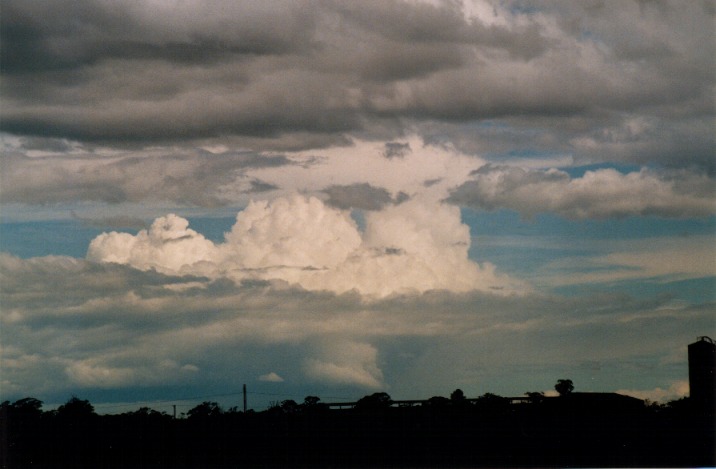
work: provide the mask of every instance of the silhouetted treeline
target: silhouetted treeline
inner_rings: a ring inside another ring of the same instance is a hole
[[[350,409],[335,410],[320,402],[319,397],[309,396],[301,404],[288,399],[262,412],[225,410],[214,402],[205,402],[188,411],[186,418],[176,419],[165,413],[143,408],[118,415],[97,415],[88,401],[74,397],[54,411],[42,411],[42,401],[30,398],[1,403],[2,465],[9,468],[32,467],[131,468],[178,467],[290,467],[311,466],[333,467],[588,466],[714,466],[714,416],[684,399],[664,405],[648,405],[636,400],[608,399],[606,394],[570,393],[552,399],[533,392],[522,404],[490,393],[468,401],[459,389],[448,398],[437,396],[412,406],[396,406],[387,393],[376,393],[361,399]]]

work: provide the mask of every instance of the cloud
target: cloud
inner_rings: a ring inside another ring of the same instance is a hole
[[[106,227],[115,228],[129,228],[142,229],[146,228],[146,223],[141,219],[133,217],[119,215],[119,216],[106,217],[100,218],[90,218],[78,216],[74,211],[71,212],[72,218],[79,220],[86,226],[108,228]]]
[[[50,4],[27,5],[20,2],[7,4],[3,20],[3,69],[12,74],[30,71],[65,70],[93,64],[107,59],[152,60],[162,59],[184,63],[210,63],[238,54],[281,54],[297,48],[308,40],[304,20],[309,19],[306,11],[307,5],[295,5],[277,10],[266,6],[248,4],[240,6],[225,2],[216,9],[204,9],[196,2],[172,2],[168,4],[135,5],[127,3],[110,7],[100,2],[87,1],[79,2],[60,1]],[[271,26],[275,20],[280,22],[283,28],[275,29]]]
[[[259,193],[268,192],[279,189],[279,187],[259,180],[254,179],[250,181],[250,189],[248,189],[244,192],[251,193]]]
[[[572,220],[651,217],[660,233],[698,224],[703,234],[714,212],[714,7],[708,2],[295,1],[277,8],[276,3],[218,2],[5,1],[0,19],[0,196],[4,219],[76,218],[113,228],[133,226],[140,232],[105,233],[92,241],[85,260],[56,256],[26,259],[0,254],[3,393],[51,393],[58,400],[77,389],[102,393],[108,400],[125,391],[174,388],[182,393],[214,386],[223,392],[269,372],[286,379],[281,386],[319,394],[314,388],[361,392],[384,388],[397,396],[423,398],[459,385],[471,396],[492,392],[514,395],[529,389],[549,389],[558,377],[570,377],[581,390],[666,389],[683,377],[685,359],[680,348],[696,331],[713,329],[713,306],[702,285],[714,277],[710,236],[620,241],[623,232],[567,243],[491,235],[492,247],[518,239],[519,249],[496,252],[474,243],[460,209],[515,210],[527,218],[547,212]],[[212,242],[175,214],[240,213],[222,242]],[[519,276],[551,289],[574,285],[608,290],[593,297],[538,295]],[[488,217],[486,226],[472,225],[477,244],[501,216]],[[520,265],[504,275],[482,257]],[[662,296],[639,291],[636,299],[623,293],[660,283]],[[699,283],[699,293],[681,292],[682,282]],[[540,230],[553,228],[554,217],[537,220]],[[620,226],[617,222],[590,223],[591,227]],[[542,249],[523,260],[529,245]],[[658,218],[701,218],[663,223]],[[674,298],[699,297],[685,306]]]
[[[666,389],[659,387],[650,390],[636,389],[621,389],[614,392],[621,394],[627,395],[654,402],[665,403],[671,401],[680,399],[689,395],[689,382],[685,380],[682,380],[671,383]]]
[[[0,177],[0,195],[6,203],[39,204],[70,204],[78,202],[103,202],[116,207],[104,207],[118,211],[122,204],[136,211],[130,204],[188,207],[200,207],[211,210],[221,206],[245,206],[252,196],[271,197],[297,192],[328,195],[328,203],[340,208],[377,209],[388,203],[399,203],[417,191],[424,191],[423,181],[441,179],[441,189],[462,182],[479,159],[442,146],[426,145],[416,134],[408,137],[403,144],[414,149],[400,158],[386,159],[383,155],[383,143],[353,139],[350,145],[317,150],[286,153],[237,151],[221,146],[185,147],[159,146],[130,149],[118,149],[80,144],[65,152],[39,155],[24,146],[24,139],[0,135],[5,152],[0,153],[5,170]]]
[[[345,186],[331,186],[323,190],[329,197],[326,202],[329,205],[341,209],[349,209],[353,208],[365,210],[379,210],[386,205],[394,202],[393,198],[387,190],[375,187],[367,183],[362,183]],[[404,193],[402,197],[407,197]]]
[[[136,235],[115,232],[101,234],[90,243],[87,260],[125,264],[143,270],[155,269],[162,273],[205,275],[215,278],[227,277],[239,282],[249,279],[282,280],[310,290],[328,290],[340,293],[355,289],[363,294],[383,296],[402,292],[441,289],[456,291],[481,290],[506,293],[524,290],[526,285],[496,273],[492,265],[481,266],[468,259],[470,239],[468,227],[461,223],[459,209],[421,197],[365,215],[365,230],[362,234],[348,213],[327,206],[316,197],[295,196],[253,203],[237,215],[236,224],[225,236],[225,242],[217,245],[188,227],[188,221],[173,214],[156,219],[149,230],[142,230]]]
[[[700,278],[716,277],[716,266],[713,261],[714,240],[712,236],[682,236],[680,237],[652,237],[644,239],[619,241],[610,241],[607,253],[597,256],[581,256],[577,258],[566,258],[550,262],[540,273],[539,282],[545,285],[569,285],[607,283],[643,279],[659,282],[666,282]]]
[[[444,197],[447,189],[464,182],[476,165],[484,163],[484,159],[477,156],[462,153],[449,145],[426,143],[420,136],[413,134],[398,142],[391,142],[410,146],[411,151],[400,158],[388,158],[384,156],[386,142],[352,138],[349,145],[302,151],[287,152],[283,155],[294,164],[283,166],[251,169],[250,175],[279,186],[283,191],[320,194],[328,194],[330,198],[335,198],[337,207],[346,207],[350,205],[373,207],[386,204],[389,197],[398,202],[417,193],[429,192],[436,197]],[[435,181],[426,190],[425,181]]]
[[[382,373],[376,362],[378,350],[369,344],[350,342],[342,342],[328,346],[324,353],[327,359],[308,359],[305,364],[306,373],[309,378],[332,383],[356,385],[370,389],[377,389],[384,385]]]
[[[185,266],[189,266],[202,261],[210,260],[216,257],[216,248],[213,243],[195,231],[188,228],[188,221],[175,215],[171,214],[155,220],[149,230],[141,230],[136,237],[127,233],[103,233],[93,240],[88,249],[88,259],[100,262],[111,262],[131,265],[142,270],[154,269],[165,272],[179,272]]]
[[[124,390],[138,396],[159,388],[185,395],[188,389],[199,395],[209,394],[207,384],[211,382],[219,394],[247,382],[271,370],[304,395],[351,395],[357,397],[378,388],[407,399],[443,394],[459,386],[472,396],[493,392],[511,396],[532,389],[549,389],[560,376],[572,378],[579,390],[612,391],[639,382],[640,389],[667,388],[672,381],[678,381],[686,369],[686,344],[693,340],[693,330],[708,330],[713,324],[713,304],[678,306],[665,297],[641,299],[609,293],[586,298],[536,295],[495,295],[478,291],[455,293],[443,290],[386,297],[368,302],[356,293],[341,294],[290,287],[284,282],[235,282],[138,270],[117,264],[100,264],[64,257],[21,259],[4,254],[0,256],[0,293],[3,299],[2,328],[3,399],[19,398],[29,394],[59,402],[71,393],[89,393],[111,400]],[[599,367],[580,365],[598,361]]]
[[[259,381],[272,382],[276,383],[285,381],[284,380],[284,379],[276,373],[274,372],[270,372],[270,373],[259,376]]]
[[[39,152],[42,154],[55,154],[73,151],[75,147],[72,143],[64,139],[36,137],[25,137],[21,139],[23,148],[29,152]]]
[[[360,243],[360,237],[354,223],[346,213],[329,209],[318,199],[313,197],[307,199],[300,196],[278,199],[270,203],[266,201],[254,202],[238,215],[236,223],[230,232],[226,234],[226,254],[236,259],[239,268],[252,269],[290,268],[305,269],[321,269],[330,268],[344,261]]]
[[[263,155],[251,152],[230,152],[215,154],[200,150],[179,150],[163,147],[157,155],[157,149],[132,152],[94,152],[83,149],[79,152],[41,157],[29,157],[19,152],[5,153],[2,158],[4,170],[1,177],[2,187],[0,194],[5,202],[16,202],[37,204],[82,201],[98,201],[114,204],[126,202],[161,201],[171,201],[179,204],[212,207],[223,205],[233,202],[248,193],[269,191],[277,187],[245,176],[247,170],[291,164],[284,157]]]
[[[469,153],[507,146],[506,152],[546,148],[585,163],[610,159],[639,164],[655,159],[670,166],[708,168],[713,173],[712,88],[714,77],[712,10],[707,2],[691,2],[687,5],[644,5],[636,2],[599,7],[556,1],[526,9],[520,2],[491,5],[475,2],[358,2],[296,2],[287,7],[221,1],[209,8],[199,2],[138,5],[125,1],[110,6],[94,1],[28,4],[13,1],[6,4],[2,20],[3,131],[23,136],[121,144],[216,139],[244,148],[315,148],[333,144],[351,134],[391,142],[410,132],[431,139],[450,137]],[[497,142],[492,131],[474,127],[483,121],[503,127]]]
[[[385,147],[384,156],[389,159],[399,157],[404,157],[406,154],[411,152],[410,143],[390,142],[386,142]]]
[[[682,172],[677,179],[647,169],[623,174],[614,169],[602,169],[585,172],[583,176],[574,179],[561,170],[531,170],[515,167],[486,165],[473,172],[473,179],[454,189],[447,201],[457,204],[490,210],[505,208],[520,212],[524,216],[531,217],[539,213],[552,212],[571,219],[595,218],[599,219],[646,215],[666,217],[700,217],[715,214],[713,180],[702,174]]]
[[[99,359],[91,357],[79,360],[63,360],[67,363],[64,371],[71,385],[83,388],[113,389],[136,385],[142,385],[161,384],[164,380],[171,379],[170,375],[174,375],[174,379],[189,379],[192,374],[198,373],[200,369],[192,364],[179,365],[174,360],[166,358],[152,362],[142,363],[122,357],[115,352],[106,355]]]
[[[130,384],[134,381],[134,371],[130,368],[111,368],[103,366],[92,365],[89,361],[83,362],[75,362],[69,365],[66,369],[66,373],[71,381],[83,387],[115,387]]]

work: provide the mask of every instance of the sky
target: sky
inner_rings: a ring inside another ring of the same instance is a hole
[[[181,413],[202,400],[241,407],[241,388],[247,385],[249,406],[260,411],[275,402],[314,395],[326,402],[351,401],[380,390],[397,399],[421,399],[462,389],[469,398],[489,393],[511,396],[552,389],[558,379],[572,379],[576,391],[617,392],[662,402],[688,395],[687,345],[703,335],[716,337],[715,3],[708,1],[318,1],[1,1],[0,34],[0,400],[36,397],[52,407],[75,395],[91,401],[100,413],[148,406],[165,412],[178,403]]]

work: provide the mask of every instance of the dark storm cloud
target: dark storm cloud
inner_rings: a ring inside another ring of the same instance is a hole
[[[94,157],[87,155],[40,157],[31,158],[18,153],[2,154],[3,171],[0,177],[2,182],[0,193],[4,202],[19,202],[40,204],[89,200],[111,203],[133,202],[156,200],[206,207],[213,207],[226,204],[227,200],[221,192],[222,187],[232,186],[243,177],[243,172],[250,169],[273,167],[291,164],[284,156],[265,156],[254,153],[238,153],[212,154],[208,152],[178,152],[174,154],[154,156]],[[251,181],[249,191],[270,190],[269,186],[259,181]]]
[[[714,54],[713,9],[709,2],[660,3],[620,2],[509,2],[493,4],[478,16],[461,2],[428,3],[393,1],[349,2],[244,2],[182,3],[87,2],[4,2],[1,22],[3,115],[0,128],[13,134],[121,144],[234,138],[269,148],[316,148],[353,134],[392,141],[409,129],[431,139],[449,138],[460,148],[479,152],[494,146],[496,154],[534,147],[571,154],[581,162],[622,161],[699,167],[713,172],[713,110]],[[497,121],[506,129],[497,140],[465,128],[485,120]]]
[[[296,2],[286,2],[279,8],[246,2],[217,2],[209,15],[204,7],[199,12],[198,5],[182,4],[150,5],[127,2],[61,1],[4,2],[1,22],[2,54],[1,61],[3,74],[71,69],[113,58],[124,59],[155,59],[183,63],[199,62],[204,63],[220,60],[232,55],[281,54],[297,49],[310,38],[306,35],[311,18],[306,12],[305,6]]]
[[[439,6],[418,2],[409,4],[375,0],[367,2],[336,2],[336,8],[346,20],[355,24],[364,31],[370,31],[390,40],[403,43],[466,44],[487,46],[507,51],[511,55],[526,59],[534,58],[545,50],[549,42],[541,33],[541,28],[534,24],[518,27],[513,30],[504,26],[496,25],[486,25],[478,20],[467,20],[459,2],[446,2]]]

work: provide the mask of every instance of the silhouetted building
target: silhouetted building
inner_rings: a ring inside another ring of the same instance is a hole
[[[543,404],[548,408],[554,410],[555,412],[567,410],[579,414],[626,414],[639,411],[644,408],[644,401],[635,397],[623,395],[617,393],[587,392],[572,392],[562,396],[544,398]]]
[[[713,409],[716,396],[716,344],[713,339],[705,336],[698,338],[696,342],[688,345],[689,374],[690,396],[693,402],[699,405],[703,405]]]

